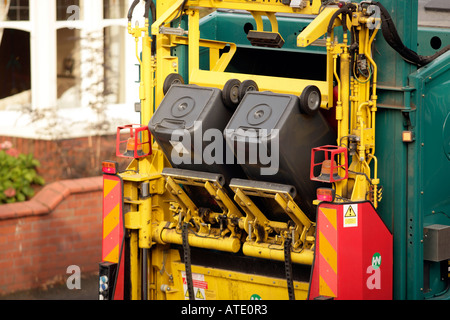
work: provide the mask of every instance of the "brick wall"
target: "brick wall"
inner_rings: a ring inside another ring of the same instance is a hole
[[[67,180],[50,183],[31,200],[23,203],[0,205],[0,295],[17,291],[49,285],[58,282],[66,281],[69,276],[66,272],[69,265],[76,265],[80,267],[82,274],[86,274],[98,271],[98,263],[101,257],[102,223],[101,219],[102,205],[102,177],[94,177],[74,180]]]
[[[70,139],[48,140],[30,139],[15,137],[10,137],[0,136],[0,143],[6,141],[10,141],[15,149],[24,154],[31,154],[40,161],[41,165],[38,169],[38,174],[42,176],[47,183],[65,179],[73,179],[97,176],[101,174],[101,162],[104,160],[111,160],[118,161],[121,169],[126,167],[130,160],[116,157],[115,135],[106,135],[104,136],[94,136]]]

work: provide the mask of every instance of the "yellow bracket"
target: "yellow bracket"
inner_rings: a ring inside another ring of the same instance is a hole
[[[290,13],[314,15],[318,15],[321,5],[321,0],[313,0],[311,4],[309,0],[303,9],[291,7],[284,4],[280,1],[254,0],[250,1],[246,0],[191,0],[186,3],[186,7],[194,7],[217,8],[227,9],[244,10],[251,12],[256,11],[278,13]]]
[[[306,47],[310,45],[315,41],[327,33],[327,29],[332,16],[339,9],[336,7],[326,7],[297,37],[297,46],[302,47]],[[335,26],[340,25],[340,19],[336,19]]]
[[[265,15],[268,17],[271,24],[271,32],[276,33],[278,33],[278,23],[275,14],[276,13],[270,12],[252,11],[251,13],[254,18],[256,23],[257,31],[264,31],[262,16]]]
[[[176,198],[178,203],[181,207],[183,211],[185,214],[184,221],[187,222],[190,220],[191,216],[197,213],[198,212],[198,208],[196,206],[180,186],[171,177],[166,177],[167,184],[166,187],[167,190],[172,193],[172,195]]]
[[[230,184],[231,189],[235,192],[235,200],[247,215],[244,226],[249,234],[249,223],[253,225],[258,224],[265,228],[266,233],[263,239],[257,234],[257,242],[267,242],[268,236],[267,231],[272,229],[279,232],[282,237],[289,236],[286,234],[281,234],[281,232],[290,232],[286,223],[269,220],[259,209],[249,197],[250,196],[265,198],[270,198],[274,199],[295,224],[294,244],[294,248],[298,248],[301,244],[303,248],[312,248],[314,241],[315,223],[312,222],[295,203],[292,197],[290,187],[285,185],[259,183],[251,183],[254,185],[250,185],[245,180],[233,179]]]
[[[254,80],[258,85],[260,91],[270,91],[278,93],[298,95],[299,96],[306,87],[310,85],[314,85],[318,87],[322,95],[322,101],[321,108],[327,108],[329,99],[328,93],[328,83],[325,81],[317,81],[302,79],[287,78],[264,76],[249,74],[222,72],[199,70],[194,70],[190,75],[190,83],[196,84],[200,86],[216,87],[222,89],[225,83],[230,79],[237,79],[241,81],[248,80]]]
[[[180,186],[181,185],[196,186],[204,188],[210,194],[222,211],[222,213],[230,216],[240,218],[242,215],[239,210],[225,192],[222,187],[223,181],[222,182],[223,177],[219,175],[209,174],[196,175],[194,171],[181,170],[175,169],[167,169],[162,173],[166,179],[173,194],[177,194],[179,200],[184,204],[184,208],[189,209],[194,213],[198,211],[196,206],[185,192]]]
[[[223,212],[229,217],[242,217],[241,213],[221,187],[215,184],[208,181],[203,185],[208,192],[214,199],[221,208]]]
[[[310,220],[304,213],[295,203],[290,194],[284,193],[276,193],[274,196],[275,201],[280,205],[288,216],[292,219],[295,224],[295,230],[299,236],[298,242],[293,243],[294,249],[301,245],[305,246],[308,241],[310,248],[313,244],[314,240],[315,227],[315,223],[311,222]],[[294,236],[294,241],[296,240]]]
[[[224,72],[226,68],[236,52],[237,48],[234,43],[218,41],[211,40],[199,39],[199,47],[205,47],[210,49],[210,70],[218,72]],[[189,41],[188,37],[177,36],[173,39],[172,43],[175,45],[189,45]],[[224,49],[228,45],[230,48],[229,52],[223,53],[220,57],[220,50]]]
[[[246,214],[251,220],[255,220],[256,219],[260,225],[264,226],[268,225],[270,221],[267,218],[250,199],[244,192],[244,191],[239,188],[233,188],[235,195],[234,199],[239,205]]]
[[[152,35],[156,35],[159,34],[159,30],[161,26],[162,26],[176,16],[177,12],[182,4],[183,4],[184,0],[178,0],[154,22],[151,27],[151,31]]]

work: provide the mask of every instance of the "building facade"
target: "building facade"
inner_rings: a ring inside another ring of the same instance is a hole
[[[55,139],[107,134],[113,133],[117,125],[139,122],[139,115],[134,112],[134,105],[138,100],[138,62],[136,58],[134,38],[127,34],[127,12],[132,0],[1,0],[0,7],[0,76],[0,136],[9,136],[38,139]],[[134,20],[143,23],[143,3],[137,9]]]

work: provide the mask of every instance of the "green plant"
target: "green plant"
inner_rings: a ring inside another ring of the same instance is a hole
[[[5,203],[12,203],[25,201],[34,195],[33,185],[44,185],[45,183],[44,179],[37,174],[36,168],[40,166],[40,164],[38,160],[34,158],[32,154],[20,154],[9,142],[0,143],[0,204]]]

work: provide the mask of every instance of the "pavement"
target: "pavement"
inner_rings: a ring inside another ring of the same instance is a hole
[[[76,289],[72,290],[68,289],[66,283],[55,284],[46,288],[40,288],[17,292],[3,296],[0,296],[0,300],[71,300],[98,300],[98,274],[94,274],[81,278],[81,289],[77,290]]]

